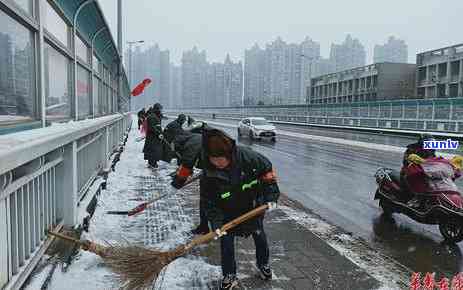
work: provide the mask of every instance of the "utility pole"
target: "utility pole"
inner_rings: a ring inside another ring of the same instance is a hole
[[[123,55],[123,51],[122,42],[123,44],[122,35],[122,0],[118,0],[118,50],[119,56],[118,77],[118,92],[119,92],[118,96],[119,100],[122,100],[123,76],[123,65],[122,61]],[[129,99],[128,104],[129,102],[129,111],[131,111],[131,95],[127,96]]]
[[[309,57],[303,54],[300,54],[300,57],[309,61],[309,75],[308,82],[309,80],[309,84],[308,87],[305,81],[304,84],[303,84],[306,89],[305,91],[306,97],[305,95],[306,103],[309,107],[310,103],[310,96],[309,98],[310,92],[308,92],[311,88],[311,79],[313,76],[313,68],[312,70],[313,61],[317,59],[314,57]]]
[[[129,69],[128,67],[129,73],[129,86],[130,88],[133,84],[132,85],[133,79],[133,51],[132,47],[134,44],[143,43],[144,43],[144,40],[141,40],[137,41],[128,41],[127,43],[129,46]],[[144,105],[145,107],[145,104]]]

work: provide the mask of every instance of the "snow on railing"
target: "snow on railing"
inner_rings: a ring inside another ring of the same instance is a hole
[[[49,244],[46,238],[46,231],[64,226],[75,226],[78,222],[78,204],[97,175],[109,171],[109,158],[121,143],[131,124],[130,114],[118,114],[94,119],[53,125],[49,127],[0,136],[0,289],[16,289],[23,284],[29,274],[33,269]]]

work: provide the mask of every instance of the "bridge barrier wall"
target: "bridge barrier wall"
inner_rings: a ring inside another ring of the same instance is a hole
[[[107,176],[110,166],[110,157],[122,144],[131,124],[131,115],[127,113],[111,115],[99,118],[58,124],[48,127],[0,136],[0,289],[19,289],[35,266],[50,243],[46,234],[46,230],[57,230],[63,226],[74,227],[78,222],[79,202],[83,199],[88,189],[98,175]]]

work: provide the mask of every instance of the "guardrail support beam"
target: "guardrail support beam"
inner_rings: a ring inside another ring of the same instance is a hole
[[[64,226],[74,227],[77,223],[77,183],[77,142],[76,141],[64,146],[63,162],[58,166],[56,171],[57,177],[56,175],[57,209],[57,216],[63,220]]]

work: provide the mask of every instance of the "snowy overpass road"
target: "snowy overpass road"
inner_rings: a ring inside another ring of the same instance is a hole
[[[442,239],[437,226],[421,225],[402,215],[394,215],[395,223],[385,221],[381,215],[381,210],[373,199],[376,185],[373,175],[379,167],[400,168],[402,155],[398,153],[318,141],[279,135],[276,144],[264,141],[254,142],[245,137],[238,140],[242,144],[250,146],[269,157],[277,170],[280,180],[281,190],[330,223],[335,225],[364,239],[375,249],[417,272],[436,272],[436,279],[442,275],[450,279],[458,272],[462,271],[462,261],[461,246],[448,246],[441,243]],[[309,134],[335,137],[345,140],[357,140],[368,141],[372,143],[404,146],[413,139],[406,137],[383,136],[377,134],[331,131],[290,127],[291,131],[297,130]],[[230,127],[238,122],[219,121],[224,124],[223,129],[236,138],[236,128]],[[284,131],[287,126],[278,128]]]

